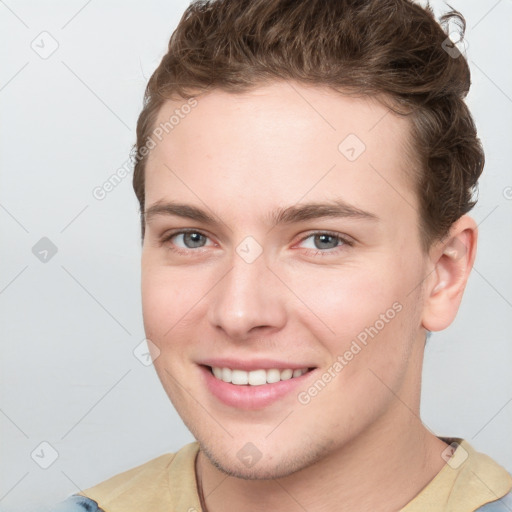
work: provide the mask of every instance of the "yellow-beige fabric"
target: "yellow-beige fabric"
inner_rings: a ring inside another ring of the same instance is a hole
[[[195,459],[199,449],[199,442],[192,442],[182,447],[178,452],[163,455],[143,464],[113,477],[81,493],[97,502],[100,508],[107,512],[202,512],[197,487],[195,472]],[[470,444],[463,439],[441,437],[446,443],[457,442],[458,446],[449,461],[421,492],[399,512],[472,512],[478,507],[502,497],[512,490],[512,477],[507,471],[488,456],[474,450]]]

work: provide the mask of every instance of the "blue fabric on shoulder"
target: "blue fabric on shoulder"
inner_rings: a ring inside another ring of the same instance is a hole
[[[69,497],[64,501],[60,503],[50,510],[50,512],[104,512],[100,507],[99,509],[97,502],[82,496],[74,495]]]
[[[68,498],[63,502],[52,508],[50,512],[104,512],[98,505],[96,501],[94,501],[89,498],[81,496],[73,495]],[[512,491],[501,498],[493,502],[484,505],[475,510],[475,512],[510,512],[512,509]]]
[[[512,509],[512,491],[507,494],[501,498],[493,502],[484,505],[475,510],[475,512],[510,512]]]

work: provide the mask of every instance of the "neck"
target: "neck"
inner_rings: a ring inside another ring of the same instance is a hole
[[[311,512],[325,512],[329,510],[387,512],[402,508],[420,492],[435,476],[445,463],[441,456],[446,444],[428,431],[414,414],[397,399],[396,406],[401,419],[397,422],[397,414],[389,415],[389,422],[384,418],[349,443],[335,449],[327,456],[312,465],[285,477],[271,480],[247,480],[227,476],[213,465],[200,450],[196,462],[196,474],[202,488],[204,497],[203,512],[220,512],[225,510],[225,504],[230,502],[230,508],[242,512],[256,512],[275,509],[285,512],[295,512],[301,508]]]

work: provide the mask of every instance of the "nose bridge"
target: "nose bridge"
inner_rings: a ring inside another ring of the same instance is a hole
[[[216,327],[221,328],[232,338],[244,338],[255,327],[267,327],[278,328],[282,327],[285,321],[284,303],[280,298],[277,279],[268,267],[269,263],[261,247],[257,247],[253,241],[246,239],[234,250],[229,263],[230,268],[214,289],[209,307],[210,322]]]

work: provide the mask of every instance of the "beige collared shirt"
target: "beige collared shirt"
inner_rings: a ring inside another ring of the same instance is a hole
[[[105,512],[201,512],[195,473],[195,459],[199,449],[198,441],[183,446],[177,453],[166,454],[111,478],[85,491],[81,495],[94,499]],[[448,462],[420,493],[399,512],[472,512],[478,507],[502,497],[512,489],[512,476],[488,456],[474,450],[468,442],[458,438],[441,438],[448,443],[456,442],[458,446]]]

